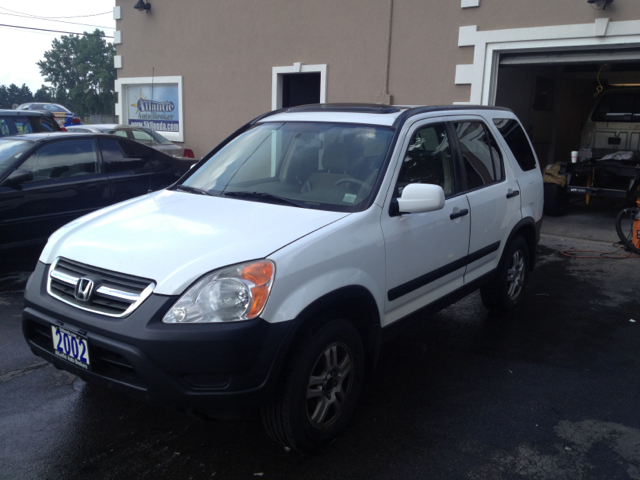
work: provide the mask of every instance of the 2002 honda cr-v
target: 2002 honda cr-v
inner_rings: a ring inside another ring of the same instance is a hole
[[[334,437],[351,417],[366,373],[374,367],[384,331],[415,311],[439,309],[479,287],[484,304],[493,310],[512,311],[523,297],[539,237],[543,194],[541,173],[529,141],[516,117],[508,109],[464,106],[406,108],[375,105],[334,104],[291,108],[260,116],[233,134],[171,187],[92,213],[63,227],[51,236],[26,287],[23,332],[34,353],[90,382],[104,384],[150,402],[194,412],[218,414],[228,409],[261,405],[264,424],[272,438],[297,450],[308,451]]]

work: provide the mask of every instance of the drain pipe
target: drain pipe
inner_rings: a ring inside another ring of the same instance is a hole
[[[389,92],[390,61],[391,49],[391,43],[393,11],[393,0],[389,0],[388,28],[387,37],[386,62],[385,66],[384,87],[383,91],[378,100],[378,103],[390,105],[392,104],[392,97]]]

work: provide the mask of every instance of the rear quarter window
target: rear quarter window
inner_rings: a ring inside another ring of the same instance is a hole
[[[494,118],[493,121],[515,158],[520,167],[524,171],[528,171],[536,168],[537,164],[535,155],[532,150],[525,132],[516,120],[507,118]]]
[[[640,92],[616,92],[604,96],[600,99],[592,114],[591,120],[595,122],[640,122]]]

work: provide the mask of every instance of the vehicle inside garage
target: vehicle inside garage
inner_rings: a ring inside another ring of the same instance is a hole
[[[557,162],[571,162],[571,152],[579,149],[581,131],[591,109],[600,96],[600,91],[636,86],[640,88],[640,49],[618,49],[607,51],[569,51],[502,54],[499,62],[495,104],[510,108],[518,115],[530,136],[542,167]]]

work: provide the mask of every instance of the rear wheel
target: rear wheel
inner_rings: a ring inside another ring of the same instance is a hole
[[[352,323],[343,319],[330,320],[318,328],[308,331],[296,351],[280,384],[275,401],[262,409],[263,424],[269,435],[275,440],[290,448],[304,452],[308,452],[329,441],[345,427],[352,415],[362,386],[364,370],[364,356],[362,343],[359,333]]]
[[[494,311],[507,313],[515,310],[524,295],[529,276],[529,250],[526,242],[522,237],[516,236],[506,248],[493,280],[481,288],[481,297],[484,305],[489,309]]]

